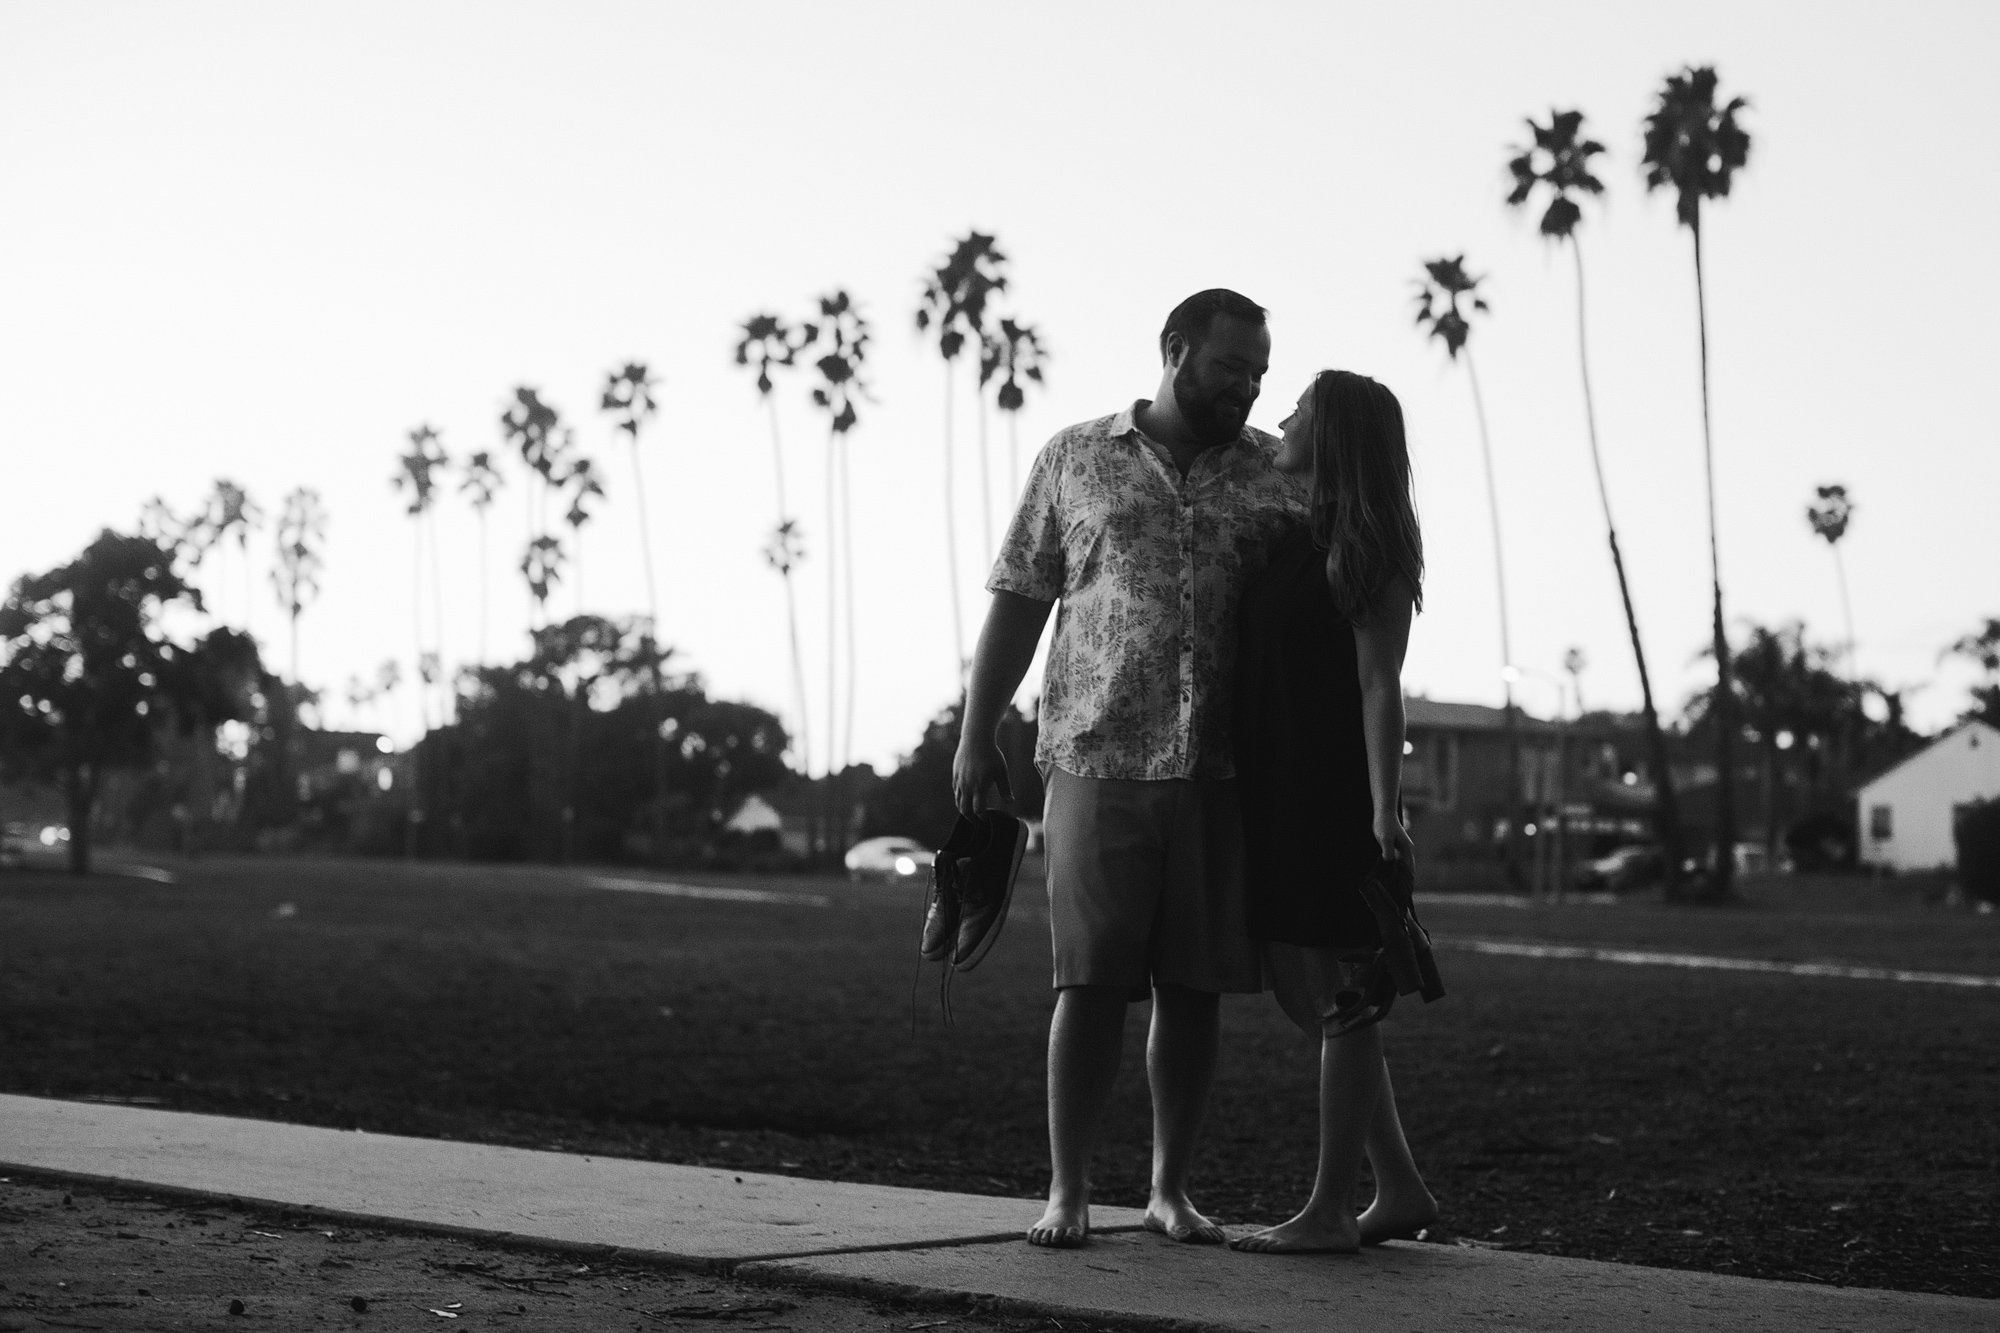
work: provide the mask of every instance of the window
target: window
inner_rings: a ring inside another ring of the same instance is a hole
[[[1892,807],[1887,805],[1872,806],[1869,813],[1869,838],[1875,841],[1887,841],[1893,837]]]

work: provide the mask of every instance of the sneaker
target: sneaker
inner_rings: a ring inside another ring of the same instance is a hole
[[[948,962],[954,952],[963,910],[963,888],[974,862],[975,851],[988,835],[987,826],[981,821],[970,820],[960,815],[946,843],[935,855],[920,943],[920,956],[924,962]]]
[[[986,956],[999,936],[1007,914],[1027,840],[1027,828],[1021,820],[1003,812],[988,809],[980,816],[987,835],[976,846],[970,861],[970,872],[961,882],[962,907],[953,962],[955,970],[970,970]]]

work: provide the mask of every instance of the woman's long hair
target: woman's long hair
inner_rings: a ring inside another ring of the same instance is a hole
[[[1327,552],[1327,579],[1337,609],[1353,623],[1364,623],[1391,579],[1401,573],[1414,589],[1416,609],[1421,610],[1424,565],[1421,534],[1412,492],[1412,473],[1400,403],[1388,388],[1367,376],[1337,370],[1320,372],[1310,392],[1313,453],[1311,529],[1316,547]]]

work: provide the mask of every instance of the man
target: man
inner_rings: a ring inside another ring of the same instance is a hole
[[[1185,1184],[1215,1068],[1220,993],[1261,990],[1260,960],[1243,922],[1239,825],[1229,741],[1237,605],[1245,576],[1286,514],[1304,513],[1297,485],[1273,469],[1274,439],[1245,425],[1268,365],[1270,342],[1263,309],[1235,292],[1216,288],[1190,297],[1172,311],[1159,338],[1164,370],[1155,399],[1058,433],[1037,458],[987,589],[994,594],[973,663],[952,785],[959,810],[975,815],[992,789],[1009,790],[995,729],[1029,665],[1053,602],[1062,601],[1045,673],[1036,763],[1047,773],[1045,827],[1057,998],[1047,1059],[1052,1177],[1047,1211],[1027,1236],[1034,1245],[1079,1246],[1089,1233],[1089,1160],[1121,1058],[1126,1003],[1153,995],[1147,1062],[1154,1114],[1152,1185],[1145,1225],[1181,1241],[1219,1243],[1223,1234],[1190,1203]]]

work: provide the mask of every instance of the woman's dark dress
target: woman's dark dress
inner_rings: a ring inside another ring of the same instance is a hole
[[[1247,589],[1240,607],[1234,748],[1246,846],[1246,894],[1251,935],[1259,939],[1301,946],[1355,950],[1381,948],[1380,930],[1357,888],[1378,860],[1353,625],[1336,610],[1326,581],[1324,557],[1301,522],[1275,543],[1265,573]]]

